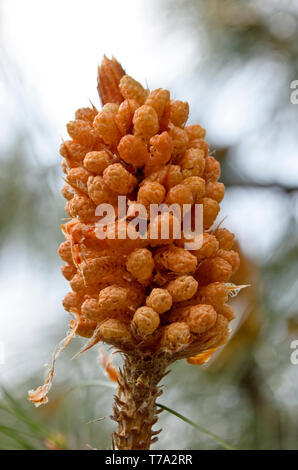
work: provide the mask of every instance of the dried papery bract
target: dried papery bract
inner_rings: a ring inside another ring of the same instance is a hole
[[[70,325],[72,333],[88,339],[79,355],[102,342],[115,348],[124,358],[123,368],[117,371],[103,355],[101,360],[113,381],[118,379],[119,393],[115,399],[113,417],[119,428],[113,435],[113,446],[117,449],[149,449],[159,431],[152,431],[157,419],[156,398],[162,393],[159,384],[170,364],[179,359],[187,359],[190,364],[202,364],[228,339],[229,323],[235,316],[227,301],[241,289],[227,282],[239,266],[239,256],[235,250],[234,235],[225,228],[213,228],[224,193],[224,185],[218,182],[221,164],[209,153],[209,146],[205,139],[205,129],[199,125],[186,125],[189,112],[189,103],[171,99],[169,90],[158,89],[150,91],[124,72],[117,60],[104,58],[98,72],[98,91],[104,108],[80,108],[67,128],[71,139],[62,143],[60,150],[66,183],[62,190],[70,220],[61,227],[67,241],[60,244],[59,253],[64,263],[62,274],[70,283],[71,290],[63,300],[64,307],[74,318]],[[199,203],[203,209],[203,233],[190,233],[184,227],[181,209],[187,207],[191,231],[196,226],[197,207]],[[51,384],[53,372],[53,366],[45,385],[29,395],[31,400],[38,404],[44,403]],[[144,230],[141,237],[133,222],[132,216],[141,206],[145,212],[141,217]],[[117,220],[103,221],[104,210],[99,210],[109,204]],[[127,213],[122,214],[117,205],[120,196],[126,200]],[[166,204],[172,207],[168,213],[159,209]],[[200,238],[201,244],[191,243]],[[61,348],[67,347],[68,338]]]

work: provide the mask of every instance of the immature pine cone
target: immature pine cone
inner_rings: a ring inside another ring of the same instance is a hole
[[[189,109],[188,103],[170,99],[170,93],[166,90],[158,89],[151,92],[125,73],[115,59],[110,60],[105,57],[99,70],[98,87],[104,107],[99,113],[94,107],[79,109],[67,127],[72,139],[61,144],[62,165],[67,183],[61,191],[67,200],[66,210],[71,220],[62,226],[66,239],[59,248],[59,254],[66,263],[62,268],[62,273],[70,283],[72,291],[66,295],[63,305],[76,319],[71,325],[79,335],[91,338],[91,346],[100,340],[113,345],[125,352],[138,348],[156,354],[164,351],[172,359],[193,356],[222,344],[228,336],[228,322],[233,317],[230,307],[227,311],[228,288],[226,284],[239,266],[239,256],[233,249],[233,235],[225,229],[219,228],[212,230],[224,192],[224,185],[217,181],[220,175],[220,164],[208,152],[209,147],[205,139],[205,130],[199,125],[186,125]],[[128,221],[118,219],[112,224],[116,231],[116,239],[99,239],[96,235],[96,205],[103,203],[113,204],[117,215],[117,199],[119,195],[126,196],[128,206],[143,204],[148,210],[151,204],[203,204],[204,233],[202,246],[193,251],[185,250],[183,237],[175,239],[174,219],[167,238],[149,239],[154,228],[159,232],[163,214],[147,225],[148,239],[121,239],[119,234],[127,231]]]
[[[118,381],[125,398],[115,408],[114,418],[121,424],[128,412],[136,413],[136,408],[130,410],[128,401],[147,400],[148,408],[133,426],[140,431],[137,439],[131,437],[128,420],[114,436],[117,448],[148,448],[152,437],[151,427],[155,418],[155,406],[151,394],[158,394],[157,385],[169,363],[187,357],[190,363],[200,363],[202,353],[206,357],[227,340],[230,321],[233,317],[233,310],[227,305],[229,290],[228,281],[239,267],[239,255],[234,249],[234,236],[226,228],[213,228],[220,209],[219,205],[224,195],[224,185],[218,182],[221,164],[209,153],[209,146],[205,139],[205,131],[199,124],[186,126],[189,110],[188,103],[171,99],[169,91],[161,89],[150,91],[126,74],[115,59],[110,60],[105,57],[99,69],[98,88],[103,106],[99,113],[95,107],[79,109],[67,127],[71,139],[62,143],[60,151],[66,183],[62,190],[70,220],[61,227],[67,241],[60,244],[59,253],[64,263],[62,273],[69,282],[72,290],[66,296],[63,302],[64,307],[74,318],[71,325],[77,335],[89,338],[85,350],[100,341],[112,345],[125,354],[127,361]],[[193,209],[195,204],[203,204],[203,245],[191,251],[185,248],[185,239],[178,236],[180,221],[172,214],[160,214],[154,220],[144,219],[148,237],[125,238],[120,236],[129,232],[129,216],[118,215],[117,196],[125,196],[129,215],[139,203],[148,208],[152,204],[189,204]],[[97,224],[100,219],[95,207],[104,203],[112,204],[117,218],[102,229],[108,234],[113,228],[116,234],[115,239],[97,236]],[[131,380],[140,380],[140,371],[150,377],[151,391],[146,398]],[[161,236],[161,224],[167,216],[170,223],[170,230],[166,237]]]

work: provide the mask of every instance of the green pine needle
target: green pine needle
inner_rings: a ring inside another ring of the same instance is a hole
[[[24,450],[35,450],[35,447],[29,442],[22,437],[23,433],[5,425],[0,424],[0,433],[3,434],[14,441],[15,442]]]
[[[238,450],[232,446],[213,433],[209,431],[203,427],[195,423],[186,417],[175,411],[166,406],[159,403],[156,403],[156,407],[157,406],[165,410],[174,415],[185,422],[189,424],[200,431],[204,433],[213,439],[223,447],[228,450]]]
[[[90,387],[103,387],[115,389],[117,388],[117,385],[116,384],[111,382],[98,380],[93,380],[95,381],[91,381],[81,382],[68,389],[67,393],[77,389],[77,388]]]

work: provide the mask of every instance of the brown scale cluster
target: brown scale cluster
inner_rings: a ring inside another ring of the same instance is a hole
[[[98,88],[103,106],[99,112],[95,107],[79,109],[67,127],[70,139],[62,143],[60,150],[65,182],[62,193],[66,200],[66,211],[70,220],[61,227],[66,239],[60,246],[59,253],[64,263],[62,273],[69,282],[71,290],[63,299],[63,306],[74,317],[71,325],[78,335],[89,338],[88,347],[100,341],[113,345],[125,353],[137,350],[159,355],[164,352],[169,361],[185,357],[192,363],[200,363],[202,352],[212,352],[226,341],[233,312],[228,304],[229,280],[239,267],[239,255],[234,249],[234,235],[225,228],[216,228],[215,223],[225,191],[223,183],[219,182],[220,164],[209,152],[209,146],[205,139],[205,130],[199,125],[187,125],[189,103],[171,99],[169,90],[157,89],[150,92],[126,73],[115,59],[110,60],[105,57],[98,73]],[[130,210],[140,203],[149,208],[150,204],[199,204],[203,204],[204,230],[202,247],[192,251],[186,250],[183,237],[177,237],[178,221],[173,215],[160,214],[153,222],[147,219],[148,239],[121,238],[120,233],[127,233],[129,218],[118,218],[117,211],[118,196],[125,196]],[[96,225],[101,219],[96,214],[96,207],[104,203],[113,204],[117,216],[115,222],[104,227],[105,232],[115,229],[116,237],[99,239],[96,232]],[[160,236],[161,221],[165,216],[169,216],[170,230],[167,238]],[[151,236],[154,230],[158,230],[158,239]]]

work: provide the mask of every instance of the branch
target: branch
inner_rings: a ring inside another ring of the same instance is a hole
[[[229,182],[225,182],[226,188],[233,187],[245,188],[260,189],[279,190],[289,194],[298,191],[298,186],[287,186],[280,183],[273,182],[271,183],[260,183],[252,181],[227,181]]]

